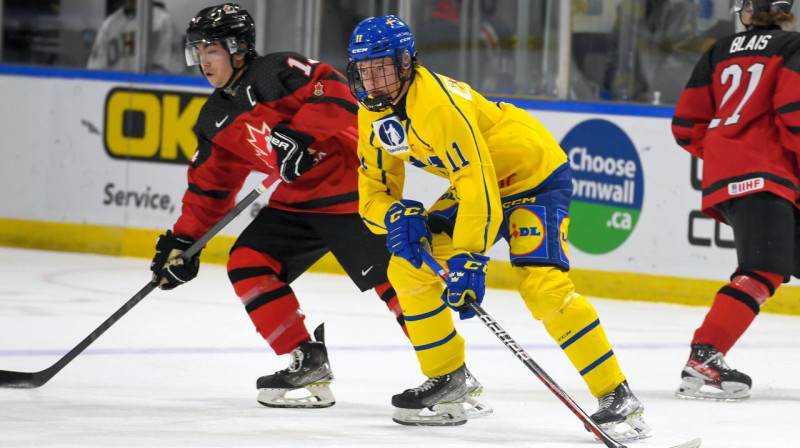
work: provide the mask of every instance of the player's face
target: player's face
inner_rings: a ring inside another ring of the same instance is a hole
[[[383,58],[363,61],[358,63],[359,74],[363,83],[364,88],[371,97],[388,96],[396,99],[400,85],[395,64],[392,58],[388,57]]]
[[[230,78],[233,72],[228,51],[224,48],[220,42],[214,42],[210,44],[198,44],[195,46],[199,54],[200,62],[200,66],[203,74],[211,85],[217,88],[223,88]]]
[[[741,6],[737,6],[741,9],[739,11],[741,23],[746,26],[750,26],[752,24],[754,16],[754,9],[753,5],[751,1],[744,1]]]

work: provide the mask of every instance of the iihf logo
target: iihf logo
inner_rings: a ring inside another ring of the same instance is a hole
[[[381,120],[373,122],[373,129],[381,144],[388,153],[393,154],[405,153],[409,151],[405,129],[397,116],[392,115]]]
[[[756,177],[758,178],[749,179],[742,181],[728,184],[728,194],[732,196],[740,195],[746,193],[757,190],[761,190],[765,187],[764,178],[762,177]]]

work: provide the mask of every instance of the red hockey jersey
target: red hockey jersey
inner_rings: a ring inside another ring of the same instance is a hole
[[[267,143],[272,128],[281,123],[314,139],[310,146],[315,158],[314,167],[292,183],[280,183],[270,198],[269,207],[300,212],[333,213],[358,213],[357,176],[357,104],[351,95],[346,79],[329,65],[308,59],[296,53],[272,53],[252,59],[239,81],[235,96],[229,96],[219,88],[210,96],[200,113],[194,130],[198,140],[198,149],[188,170],[188,188],[183,198],[182,212],[174,226],[173,232],[199,238],[235,205],[235,198],[249,173],[254,170],[269,174],[274,170],[266,161],[271,148]]]
[[[715,205],[730,198],[767,191],[795,202],[798,191],[798,173],[797,154],[800,150],[800,52],[800,34],[782,31],[779,27],[761,28],[757,27],[719,40],[702,56],[677,104],[672,123],[672,132],[678,144],[693,155],[703,160],[702,187],[702,211],[709,216],[724,222]]]

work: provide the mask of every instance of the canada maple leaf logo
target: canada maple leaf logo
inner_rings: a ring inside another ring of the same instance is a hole
[[[256,155],[269,169],[275,169],[270,163],[270,155],[272,151],[271,145],[269,142],[269,135],[271,131],[270,127],[264,122],[263,122],[260,130],[252,126],[248,123],[246,124],[250,134],[248,141],[253,147],[255,150]]]

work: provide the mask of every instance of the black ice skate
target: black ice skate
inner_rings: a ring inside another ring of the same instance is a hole
[[[681,373],[682,382],[676,392],[676,396],[680,398],[720,401],[740,401],[748,398],[752,382],[751,378],[747,375],[729,367],[725,361],[724,356],[714,346],[702,344],[692,346],[691,354]]]
[[[464,402],[469,398],[469,387],[467,383],[467,366],[463,365],[451,373],[427,379],[423,384],[416,388],[408,389],[401,393],[392,397],[392,404],[395,408],[393,419],[396,423],[407,425],[434,426],[452,426],[464,424],[467,420],[467,414],[464,408]]]
[[[598,398],[599,407],[597,411],[591,415],[591,419],[610,436],[616,440],[622,442],[642,439],[651,436],[651,428],[643,419],[644,407],[630,389],[626,380],[609,393]]]
[[[324,324],[320,324],[314,332],[315,341],[302,342],[291,352],[292,362],[290,366],[271,375],[263,376],[257,380],[258,402],[267,407],[288,408],[320,408],[329,407],[335,404],[335,399],[329,387],[330,383],[334,377],[331,370],[324,341]],[[302,391],[299,396],[286,396],[290,391]]]

